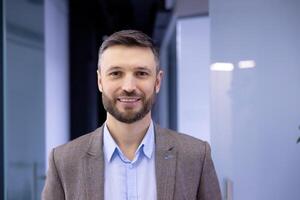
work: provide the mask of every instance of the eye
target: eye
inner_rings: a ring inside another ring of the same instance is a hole
[[[121,76],[121,72],[119,71],[114,71],[110,73],[109,72],[109,76],[110,76],[114,78],[120,77]]]
[[[138,71],[137,73],[136,71],[136,75],[139,77],[142,77],[143,78],[148,76],[150,74],[148,72],[142,71]]]

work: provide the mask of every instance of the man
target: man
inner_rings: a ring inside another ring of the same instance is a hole
[[[165,200],[191,200],[195,199],[206,200],[221,200],[219,185],[211,157],[209,144],[200,140],[160,127],[151,120],[151,108],[160,89],[163,73],[159,67],[159,58],[152,41],[149,37],[139,31],[127,30],[115,33],[106,39],[100,48],[97,76],[99,89],[102,94],[103,105],[107,112],[107,119],[103,126],[94,131],[66,144],[56,148],[50,154],[48,174],[42,196],[44,200],[52,199],[57,200],[65,199],[70,200],[78,199],[85,200]]]

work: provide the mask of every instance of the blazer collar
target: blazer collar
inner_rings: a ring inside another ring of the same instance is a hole
[[[165,129],[160,128],[157,124],[154,124],[155,138],[155,162],[156,178],[157,196],[157,200],[171,200],[173,199],[175,183],[176,166],[177,154],[175,146],[175,140],[169,132]],[[92,133],[89,145],[86,156],[84,156],[83,160],[84,182],[84,186],[86,189],[86,193],[87,199],[95,199],[104,200],[104,164],[103,141],[103,125]]]

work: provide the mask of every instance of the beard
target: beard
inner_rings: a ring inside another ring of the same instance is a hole
[[[118,96],[134,97],[139,96],[142,103],[142,107],[139,110],[135,111],[131,109],[125,109],[124,113],[117,108],[117,106],[118,99],[115,95],[113,98],[109,98],[103,91],[102,94],[102,102],[105,110],[109,113],[115,118],[119,121],[123,122],[124,123],[130,124],[140,120],[146,116],[150,111],[155,102],[156,97],[156,93],[154,88],[152,95],[148,98],[146,100],[146,96],[143,94],[138,94],[134,91],[129,93],[129,92],[124,91],[119,95]]]

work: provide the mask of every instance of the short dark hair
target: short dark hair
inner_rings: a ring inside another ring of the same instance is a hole
[[[149,48],[152,50],[156,63],[156,67],[158,71],[159,69],[159,55],[157,50],[152,39],[149,36],[142,32],[137,30],[123,30],[114,33],[104,40],[102,44],[99,49],[99,55],[98,53],[99,58],[98,63],[98,67],[100,67],[100,60],[101,56],[104,52],[104,51],[110,47],[117,45],[121,45],[131,47],[142,47]]]

